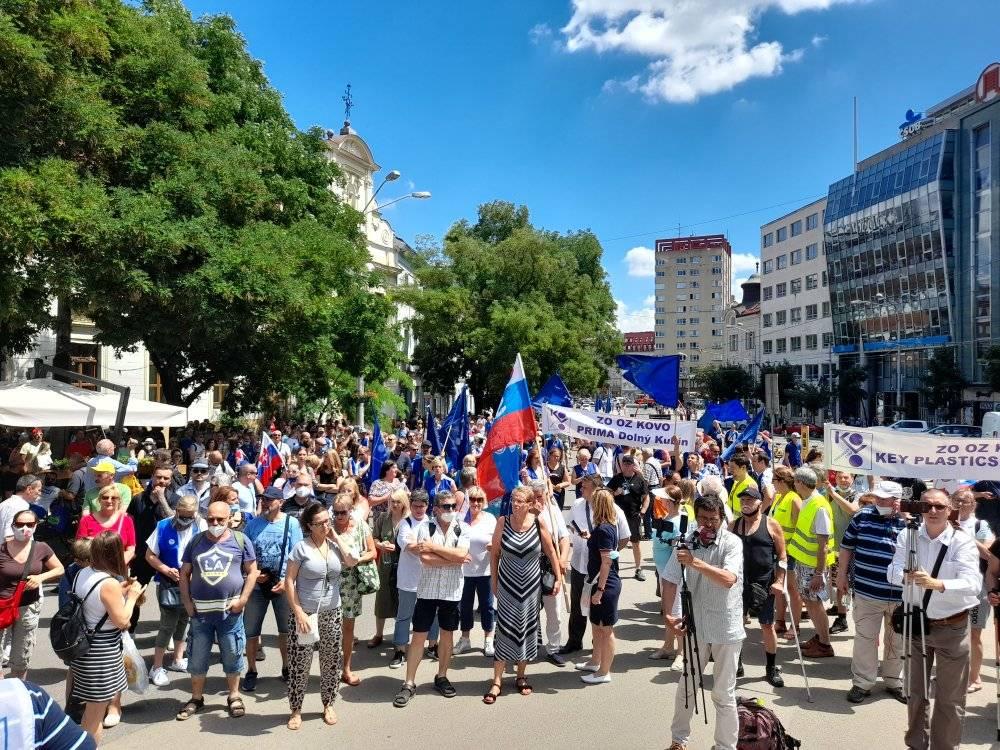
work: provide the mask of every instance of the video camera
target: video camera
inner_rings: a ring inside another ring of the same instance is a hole
[[[928,502],[921,500],[900,500],[900,512],[907,513],[914,516],[920,516],[928,513]],[[958,509],[952,505],[948,519],[951,522],[958,522]]]

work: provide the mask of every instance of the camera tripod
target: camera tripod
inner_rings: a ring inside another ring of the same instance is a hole
[[[681,599],[682,621],[684,628],[683,638],[682,661],[684,677],[685,701],[685,710],[689,707],[689,697],[693,696],[695,714],[699,714],[698,701],[698,689],[701,694],[701,710],[706,726],[708,723],[707,708],[697,632],[693,610],[692,596],[687,584],[686,567],[681,565]],[[690,681],[690,694],[688,691]]]
[[[915,589],[914,584],[905,582],[906,574],[917,571],[919,567],[917,560],[917,534],[919,527],[918,517],[912,517],[907,522],[907,550],[902,597],[903,601],[903,626],[902,641],[903,683],[904,696],[910,699],[910,678],[913,667],[915,629],[919,631],[920,659],[924,688],[924,697],[930,699],[930,689],[927,671],[925,634],[925,614],[920,606],[914,603]],[[918,621],[916,629],[914,625],[915,617]]]

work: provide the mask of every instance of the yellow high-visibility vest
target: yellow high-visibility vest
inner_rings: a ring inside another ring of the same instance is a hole
[[[826,566],[832,566],[835,560],[833,518],[832,509],[829,502],[825,497],[815,493],[805,501],[802,509],[799,514],[793,535],[788,545],[788,554],[797,561],[813,568],[817,567],[818,544],[816,535],[812,531],[814,519],[819,509],[824,509],[829,515],[831,522],[831,529],[826,548]]]
[[[795,523],[793,519],[795,510],[795,501],[800,499],[797,493],[792,489],[778,496],[776,496],[769,511],[769,515],[777,521],[782,528],[784,539],[787,545],[791,540],[795,530]]]
[[[741,503],[739,498],[739,494],[749,487],[758,488],[755,480],[749,475],[739,482],[734,482],[732,489],[728,497],[728,504],[735,517],[741,513]]]

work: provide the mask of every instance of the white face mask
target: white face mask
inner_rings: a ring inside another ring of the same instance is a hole
[[[892,506],[887,507],[876,505],[876,509],[878,513],[882,516],[888,516],[892,514],[894,509]]]
[[[442,522],[446,523],[450,523],[454,521],[457,514],[452,511],[447,512],[440,513],[440,518]]]
[[[299,498],[305,498],[311,495],[311,490],[307,487],[301,486],[295,488],[295,495]]]
[[[224,533],[226,529],[226,525],[215,525],[213,526],[209,526],[207,530],[212,536],[216,538],[220,538]]]
[[[34,529],[30,527],[14,527],[12,530],[14,539],[19,542],[26,542],[33,536]]]

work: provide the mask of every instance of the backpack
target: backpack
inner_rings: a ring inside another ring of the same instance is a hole
[[[737,697],[737,707],[739,724],[737,750],[792,750],[801,746],[801,742],[787,734],[781,722],[773,711],[763,705],[758,699],[742,698]]]
[[[75,593],[75,583],[80,571],[78,570],[70,585],[69,599],[57,611],[51,620],[49,632],[51,645],[57,656],[67,665],[87,654],[94,634],[103,627],[109,616],[107,613],[100,619],[94,628],[89,628],[85,620],[83,604],[103,582],[112,576],[104,576],[94,583],[82,598]]]

